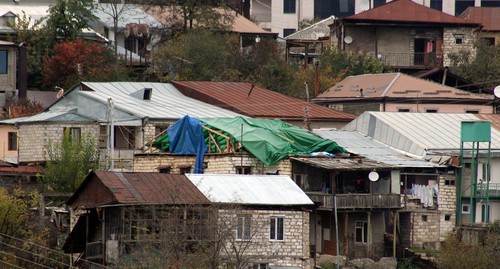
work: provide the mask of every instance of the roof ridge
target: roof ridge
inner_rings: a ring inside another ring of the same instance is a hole
[[[399,71],[397,74],[386,88],[382,94],[381,93],[381,97],[384,97],[393,85],[399,78],[401,74]]]

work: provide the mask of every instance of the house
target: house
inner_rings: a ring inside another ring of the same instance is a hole
[[[313,99],[313,102],[320,104],[327,105],[332,108],[345,112],[359,115],[366,111],[411,112],[442,113],[493,113],[495,108],[494,96],[490,94],[480,94],[462,90],[431,81],[418,78],[401,73],[383,73],[381,74],[369,74],[353,76],[348,77],[333,86]]]
[[[450,181],[444,184],[457,186],[456,220],[458,225],[465,223],[491,222],[500,218],[500,182],[497,178],[500,158],[500,134],[497,114],[466,114],[444,113],[412,113],[378,112],[366,112],[345,126],[344,130],[360,132],[365,135],[406,153],[430,160],[438,161],[447,160],[451,158],[460,158],[460,169],[457,181]],[[489,128],[475,130],[474,125],[485,126]],[[485,137],[480,141],[474,140],[476,134]]]
[[[198,117],[232,117],[240,114],[201,102],[183,95],[171,84],[161,83],[129,82],[108,82],[104,83],[90,82],[83,82],[66,92],[63,96],[41,113],[30,117],[17,118],[1,121],[0,125],[6,130],[0,136],[7,138],[10,133],[17,133],[18,150],[9,152],[9,157],[17,160],[19,164],[44,162],[47,158],[47,147],[48,141],[60,141],[65,129],[70,128],[72,135],[80,136],[85,133],[90,134],[99,141],[102,152],[101,160],[116,160],[116,167],[123,169],[131,169],[125,166],[132,160],[133,152],[142,152],[142,147],[169,126],[185,115],[189,114]]]
[[[334,15],[324,19],[285,37],[286,43],[286,59],[290,61],[290,58],[299,58],[305,67],[309,64],[311,64],[313,58],[318,56],[327,48],[331,46],[330,31],[329,25],[333,23],[335,19]]]
[[[17,88],[16,81],[18,46],[15,43],[4,41],[0,41],[0,106],[3,110],[2,113],[5,113],[5,108],[9,105],[15,100],[16,96],[16,90]]]
[[[400,69],[428,69],[434,67],[441,67],[450,65],[450,60],[448,54],[465,50],[474,51],[474,44],[480,24],[462,19],[413,2],[409,0],[398,0],[358,14],[338,19],[331,27],[332,31],[331,35],[332,43],[337,44],[338,48],[345,51],[362,51],[372,55],[384,62],[389,67]]]
[[[432,81],[448,86],[462,90],[474,93],[492,93],[487,89],[485,89],[484,85],[478,84],[464,78],[456,74],[450,70],[446,67],[437,67],[427,70],[423,70],[410,74],[415,77]]]
[[[177,8],[169,6],[162,7],[158,6],[148,6],[143,9],[165,25],[175,26],[178,30],[191,27],[196,28],[207,28],[211,30],[229,33],[237,35],[239,39],[241,48],[244,48],[252,46],[256,43],[260,42],[261,38],[271,38],[276,39],[278,34],[261,28],[252,21],[230,9],[214,8],[212,11],[214,12],[214,16],[220,16],[219,21],[220,25],[215,25],[211,26],[195,20],[188,22],[189,26],[185,24],[180,7]]]
[[[305,21],[325,19],[333,15],[338,18],[351,16],[399,0],[322,0],[306,1],[284,0],[252,0],[245,1],[240,9],[240,14],[248,14],[248,17],[254,18],[258,25],[265,29],[279,33],[281,37],[285,37],[301,29],[301,24]],[[412,0],[416,3],[453,16],[459,16],[466,8],[475,6],[492,7],[499,7],[500,3],[496,0],[488,1],[471,1],[455,0],[433,0],[429,1],[423,0]]]
[[[356,117],[350,114],[323,107],[319,105],[311,103],[276,92],[245,82],[219,82],[197,81],[173,81],[172,83],[180,92],[189,97],[223,108],[228,109],[243,115],[256,118],[271,119],[279,119],[296,126],[304,126],[304,120],[309,119],[311,128],[330,127],[341,127]]]
[[[466,20],[482,24],[481,30],[479,34],[480,39],[487,43],[489,45],[499,45],[500,43],[500,3],[495,7],[469,7],[459,16]]]
[[[338,189],[334,196],[337,200],[337,205],[341,204],[349,196],[355,195],[365,199],[374,194],[377,200],[373,200],[374,208],[364,208],[356,204],[355,213],[348,207],[338,207],[337,210],[340,214],[339,229],[342,230],[343,225],[347,226],[347,235],[340,235],[341,246],[347,246],[339,252],[349,254],[350,249],[358,251],[364,247],[369,249],[369,244],[362,239],[361,235],[354,234],[354,228],[361,230],[370,220],[374,222],[369,226],[373,231],[368,231],[372,236],[372,248],[390,257],[392,250],[399,255],[403,249],[408,248],[435,249],[440,247],[440,243],[453,231],[456,222],[456,186],[449,183],[457,181],[458,169],[454,163],[458,159],[444,159],[437,162],[424,160],[416,156],[385,144],[365,134],[355,131],[323,129],[316,129],[313,133],[336,142],[350,152],[363,157],[371,161],[391,166],[390,175],[379,168],[374,168],[379,174],[379,179],[369,184],[370,194],[355,193],[345,194],[344,189],[353,183],[353,179],[335,182]],[[396,196],[400,196],[401,207],[385,208],[376,203],[383,200],[378,196],[387,197]],[[433,190],[432,195],[425,196],[423,190]],[[355,240],[346,244],[345,238],[355,238]],[[380,214],[385,215],[385,221],[376,217]],[[366,176],[357,175],[364,181],[368,181]],[[394,234],[394,228],[398,230],[398,234]],[[346,225],[346,221],[354,225]]]
[[[212,258],[211,264],[249,266],[256,268],[312,268],[313,262],[309,250],[309,215],[314,204],[294,183],[288,176],[268,176],[188,174],[184,175],[147,173],[91,172],[67,202],[68,206],[75,212],[81,213],[63,248],[67,253],[80,253],[85,260],[107,265],[119,264],[124,259],[137,259],[147,262],[146,257],[140,256],[141,247],[151,254],[161,250],[162,264],[175,263],[191,268],[204,267],[202,263],[189,266],[187,262],[199,262],[203,257]],[[178,255],[167,255],[174,245]],[[198,259],[193,260],[185,253],[193,253]],[[157,244],[149,245],[144,240],[155,240]]]

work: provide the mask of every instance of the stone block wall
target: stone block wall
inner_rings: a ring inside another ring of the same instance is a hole
[[[251,174],[262,174],[271,173],[277,171],[281,175],[285,175],[292,176],[292,168],[290,160],[284,160],[272,166],[267,166],[263,164],[257,159],[247,154],[242,156],[237,154],[213,154],[205,155],[204,163],[206,163],[204,173],[209,174],[236,174],[236,167],[243,166],[251,167]],[[133,172],[158,172],[160,168],[170,167],[170,173],[180,173],[181,169],[187,167],[191,167],[192,172],[195,164],[195,155],[188,155],[158,154],[150,154],[148,155],[136,155],[134,158]]]
[[[413,247],[422,248],[428,248],[428,244],[436,245],[438,244],[437,240],[440,236],[440,223],[441,213],[437,211],[419,211],[417,212],[413,212],[413,233],[410,238]],[[438,246],[430,246],[430,248],[434,248]]]
[[[451,175],[449,176],[440,176],[439,179],[438,209],[441,213],[440,220],[440,231],[439,240],[444,241],[446,237],[452,232],[455,226],[456,218],[456,205],[457,201],[456,196],[456,180],[457,180],[455,175]],[[447,184],[451,182],[455,185]]]
[[[443,59],[444,57],[443,64],[445,66],[450,66],[450,59],[448,55],[450,53],[454,53],[459,52],[464,49],[469,51],[473,54],[475,52],[474,48],[474,44],[477,39],[477,32],[474,27],[445,27],[443,31]],[[462,44],[456,44],[456,38],[462,38]]]
[[[24,125],[20,125],[18,134],[19,136],[19,162],[22,163],[47,161],[48,157],[47,147],[50,141],[56,143],[61,141],[64,133],[64,128],[81,128],[82,137],[86,133],[91,134],[95,139],[99,139],[99,125],[96,123],[83,124],[79,123],[64,123],[45,123]]]
[[[245,249],[241,256],[250,264],[266,263],[270,266],[292,266],[300,268],[312,268],[313,261],[310,257],[309,226],[309,212],[296,210],[250,209],[219,209],[219,221],[223,221],[232,231],[234,238],[228,241],[227,246],[231,250],[233,245],[240,249]],[[250,240],[246,241],[238,240],[234,239],[237,231],[237,219],[239,215],[251,215]],[[270,217],[284,217],[284,240],[270,240]]]

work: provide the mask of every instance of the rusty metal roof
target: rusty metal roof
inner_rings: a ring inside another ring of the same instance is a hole
[[[500,31],[500,7],[468,7],[459,17],[471,22],[483,24],[482,31]]]
[[[387,169],[399,169],[398,165],[391,165],[384,163],[363,158],[343,158],[321,157],[290,157],[291,160],[299,162],[315,167],[330,170],[352,171],[359,170]]]
[[[276,118],[284,120],[299,120],[304,118],[304,107],[308,107],[310,117],[312,121],[325,120],[350,121],[354,119],[354,115],[335,110],[288,96],[245,82],[224,82],[176,81],[172,84],[186,96],[248,116],[260,118]]]
[[[395,0],[383,5],[342,19],[344,21],[365,20],[375,21],[398,22],[430,23],[447,24],[477,25],[477,23],[471,22],[422,5],[416,3],[410,0]]]
[[[461,90],[431,81],[418,78],[401,73],[384,73],[382,74],[369,74],[353,76],[348,77],[333,86],[323,93],[319,95],[313,100],[322,101],[350,98],[360,98],[364,99],[381,97],[404,98],[435,99],[441,99],[445,98],[475,100],[483,100],[489,102],[493,100],[493,95],[477,94]]]
[[[153,173],[126,173],[114,172],[96,171],[89,174],[84,181],[67,202],[67,204],[73,207],[83,206],[89,208],[114,204],[206,204],[211,203],[185,175]]]

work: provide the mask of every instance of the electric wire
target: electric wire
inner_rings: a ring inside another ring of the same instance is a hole
[[[66,265],[68,264],[60,261],[58,261],[56,260],[37,253],[22,249],[10,244],[5,243],[0,241],[0,244],[2,244],[6,246],[17,250],[34,256],[39,257],[43,259],[46,259],[53,262],[67,266]]]
[[[2,263],[10,266],[10,268],[14,268],[25,269],[14,264],[4,261],[0,260],[0,263]]]
[[[51,269],[51,267],[46,266],[40,263],[39,263],[25,259],[19,256],[9,253],[8,253],[4,251],[0,251],[0,253],[4,254],[5,255],[13,257],[22,261],[27,262],[31,264],[34,264],[40,267],[45,268]]]

